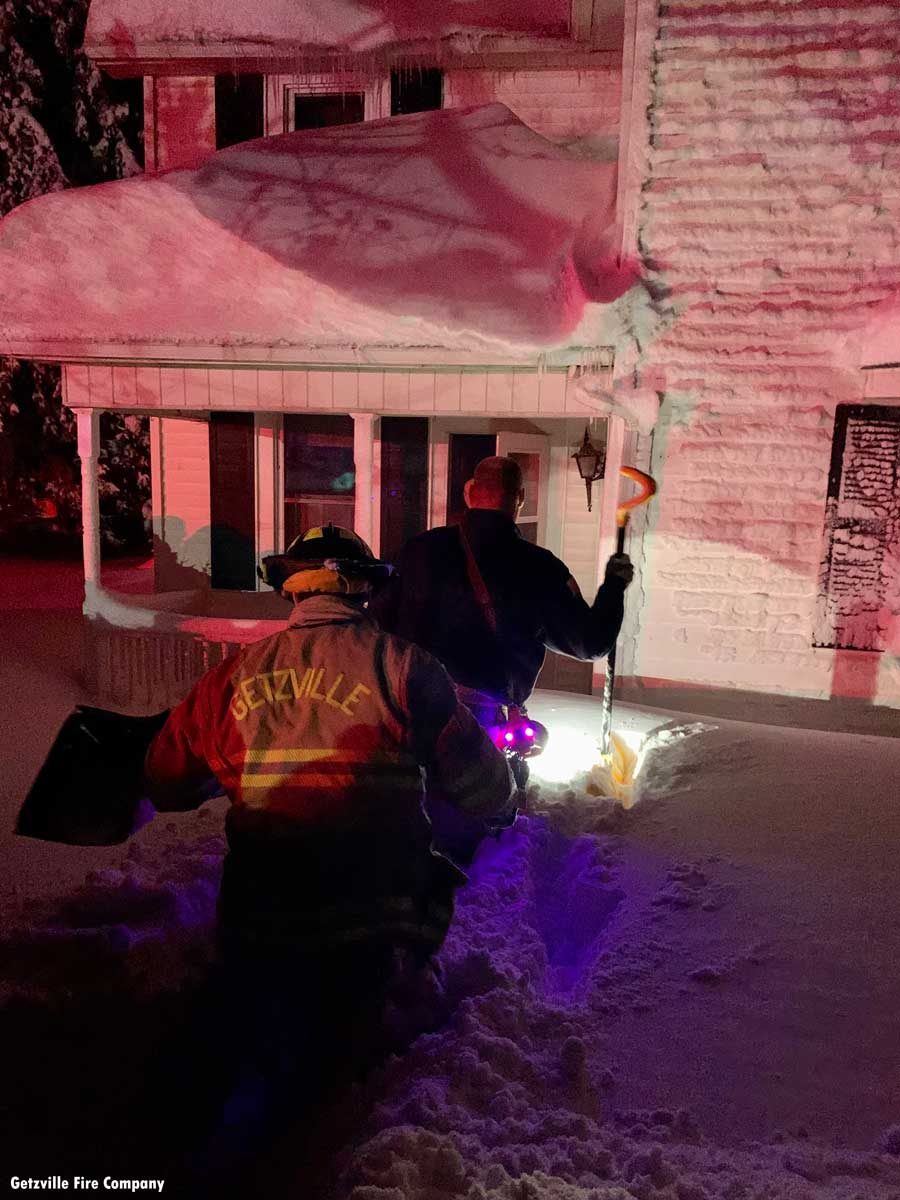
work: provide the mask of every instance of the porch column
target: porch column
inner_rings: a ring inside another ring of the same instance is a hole
[[[85,608],[89,608],[92,595],[100,589],[100,536],[98,459],[100,446],[99,429],[100,410],[89,408],[78,408],[74,410],[77,424],[77,449],[81,464],[82,522],[82,535],[85,590]]]
[[[256,545],[255,550],[257,562],[267,555],[283,552],[284,547],[282,461],[282,418],[280,414],[255,413]],[[263,590],[262,582],[257,578],[257,590]]]
[[[354,424],[355,504],[354,513],[354,531],[369,544],[375,554],[380,554],[380,463],[376,454],[376,443],[380,438],[380,418],[372,413],[352,413]]]
[[[602,583],[608,557],[615,553],[617,537],[616,512],[619,501],[622,479],[620,471],[623,462],[625,435],[625,422],[621,417],[610,415],[608,419],[607,453],[599,511],[599,523],[597,583]],[[605,660],[593,662],[592,692],[602,692],[605,677]]]

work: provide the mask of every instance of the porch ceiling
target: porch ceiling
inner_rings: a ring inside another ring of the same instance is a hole
[[[530,365],[550,358],[561,364],[585,359],[584,348],[610,344],[610,302],[627,291],[632,277],[617,265],[614,222],[615,163],[588,161],[542,139],[500,104],[482,108],[449,110],[258,140],[215,153],[199,166],[41,197],[14,210],[0,224],[0,351],[21,357],[161,363],[291,365],[308,363],[404,365],[463,364]]]

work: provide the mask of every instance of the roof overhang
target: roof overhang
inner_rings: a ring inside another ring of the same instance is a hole
[[[11,356],[33,361],[74,365],[101,365],[166,368],[247,369],[352,371],[441,371],[464,372],[517,371],[525,372],[565,371],[588,364],[612,367],[612,347],[570,346],[535,355],[474,354],[438,346],[424,346],[417,348],[385,346],[340,346],[248,347],[135,343],[125,345],[96,343],[87,355],[83,341],[25,340],[0,339],[0,346]]]
[[[440,5],[385,0],[377,7],[359,0],[261,0],[253,5],[232,5],[223,0],[91,0],[83,49],[104,69],[119,75],[256,72],[275,73],[358,69],[384,70],[396,65],[433,64],[450,68],[457,66],[511,67],[537,55],[553,65],[584,65],[596,51],[622,52],[625,0],[482,0],[476,5],[457,0]]]

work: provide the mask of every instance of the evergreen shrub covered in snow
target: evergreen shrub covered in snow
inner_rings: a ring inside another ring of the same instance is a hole
[[[139,174],[140,134],[133,131],[134,116],[125,104],[114,102],[98,69],[80,50],[89,0],[0,0],[0,216],[40,194]],[[55,501],[62,530],[76,530],[80,510],[79,475],[73,418],[62,406],[59,368],[0,358],[0,537],[14,524],[35,515],[35,498],[43,497]],[[149,452],[146,419],[105,413],[101,423],[101,509],[104,540],[113,546],[144,541],[142,510],[149,497]]]

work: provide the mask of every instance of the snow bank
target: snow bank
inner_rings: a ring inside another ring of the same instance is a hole
[[[810,1200],[817,1195],[857,1199],[895,1196],[900,1174],[896,1157],[875,1147],[868,1151],[837,1150],[800,1129],[746,1146],[725,1146],[705,1134],[695,1115],[673,1096],[668,1104],[642,1109],[620,1106],[615,1046],[607,1042],[605,1028],[621,1006],[643,1013],[653,1037],[651,1006],[642,999],[639,977],[648,964],[615,943],[615,916],[627,897],[617,873],[616,839],[565,838],[542,821],[532,820],[500,846],[483,853],[445,951],[447,1025],[420,1038],[413,1053],[388,1063],[379,1076],[370,1138],[346,1155],[339,1195],[347,1200],[437,1200],[446,1197],[488,1200],[703,1200],[764,1197],[768,1200]]]
[[[17,354],[39,345],[74,350],[182,358],[265,359],[266,350],[296,348],[296,360],[363,361],[377,350],[414,349],[427,358],[442,350],[467,353],[472,361],[531,361],[548,351],[602,344],[605,308],[630,287],[632,275],[617,265],[610,229],[614,218],[615,164],[588,160],[542,139],[499,103],[480,108],[448,110],[262,139],[214,153],[198,166],[40,198],[14,210],[0,224],[0,324],[3,350]]]
[[[876,791],[870,831],[841,804],[838,754],[865,748],[874,788],[896,771],[900,742],[696,724],[657,731],[641,772],[642,799],[630,812],[581,790],[580,779],[531,787],[528,817],[478,854],[441,958],[443,982],[403,996],[391,1019],[411,1039],[410,1049],[389,1059],[364,1088],[369,1114],[339,1156],[338,1200],[687,1200],[894,1200],[899,1191],[896,1011],[888,998],[900,931],[896,902],[881,902],[885,936],[847,944],[846,960],[826,982],[816,974],[818,958],[834,959],[828,927],[857,923],[889,863],[872,859],[873,845],[895,837],[896,801]],[[81,1034],[102,1044],[106,1006],[90,1021],[96,996],[118,995],[143,1031],[174,989],[199,977],[207,960],[222,850],[219,806],[145,829],[125,852],[60,901],[8,915],[0,949],[8,1013],[50,1010],[71,1022],[66,996],[80,997]],[[276,1183],[268,1166],[266,1196],[305,1195],[282,1146]],[[65,1094],[66,1082],[50,1055],[41,1082],[48,1093]],[[117,1095],[119,1065],[110,1057],[97,1084],[104,1096]],[[881,1029],[854,995],[870,991],[883,1013]],[[114,1143],[122,1114],[106,1113],[103,1145]],[[145,1060],[166,1037],[162,1027],[143,1039]],[[792,786],[791,806],[772,787],[778,776]],[[132,1047],[127,1066],[140,1077],[140,1054]],[[840,886],[842,916],[827,902]]]

